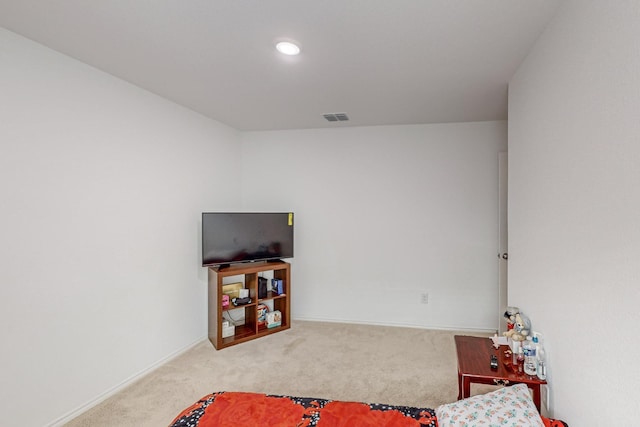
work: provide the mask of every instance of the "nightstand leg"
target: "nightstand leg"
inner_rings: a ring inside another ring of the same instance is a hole
[[[466,398],[470,397],[470,390],[471,378],[469,377],[464,377],[463,379],[463,383],[462,398]]]
[[[538,384],[533,384],[531,386],[533,393],[533,401],[539,412],[541,411],[541,394],[540,385]]]

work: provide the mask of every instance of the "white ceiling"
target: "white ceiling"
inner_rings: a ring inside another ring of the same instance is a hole
[[[8,29],[240,130],[258,130],[499,120],[507,118],[507,83],[557,8],[558,0],[147,0],[0,0],[0,25]],[[273,48],[276,41],[289,38],[302,44],[302,53],[297,57],[284,57]],[[347,112],[350,122],[329,123],[322,117],[324,113]]]

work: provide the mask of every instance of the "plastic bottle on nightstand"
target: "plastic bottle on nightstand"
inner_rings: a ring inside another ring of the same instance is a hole
[[[536,354],[536,349],[531,337],[527,337],[527,339],[524,345],[524,354],[525,358],[524,365],[524,371],[526,375],[536,376],[537,361]]]
[[[545,352],[543,344],[540,340],[540,334],[534,333],[534,337],[533,341],[537,343],[536,348],[536,354],[537,364],[536,373],[537,377],[541,380],[546,380],[546,367]]]

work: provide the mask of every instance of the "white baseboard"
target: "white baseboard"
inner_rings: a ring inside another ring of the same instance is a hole
[[[78,416],[104,401],[115,394],[119,392],[139,379],[173,359],[179,356],[209,338],[205,336],[159,360],[147,368],[133,375],[117,385],[106,391],[90,401],[79,407],[69,412],[46,426],[51,427],[58,427],[62,426]]]
[[[327,318],[301,317],[295,316],[292,320],[333,323],[356,324],[376,326],[380,326],[401,327],[421,329],[450,331],[461,332],[491,334],[496,333],[497,329],[475,328],[458,328],[442,326],[424,325],[396,322],[386,322],[364,321],[349,320],[341,319]]]

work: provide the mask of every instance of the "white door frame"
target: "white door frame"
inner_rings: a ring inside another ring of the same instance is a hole
[[[500,152],[498,155],[498,185],[499,189],[498,196],[498,222],[499,220],[498,229],[498,312],[499,316],[498,323],[498,331],[501,333],[506,330],[506,320],[503,316],[508,304],[508,288],[507,284],[508,266],[508,203],[507,199],[508,195],[508,152]]]

